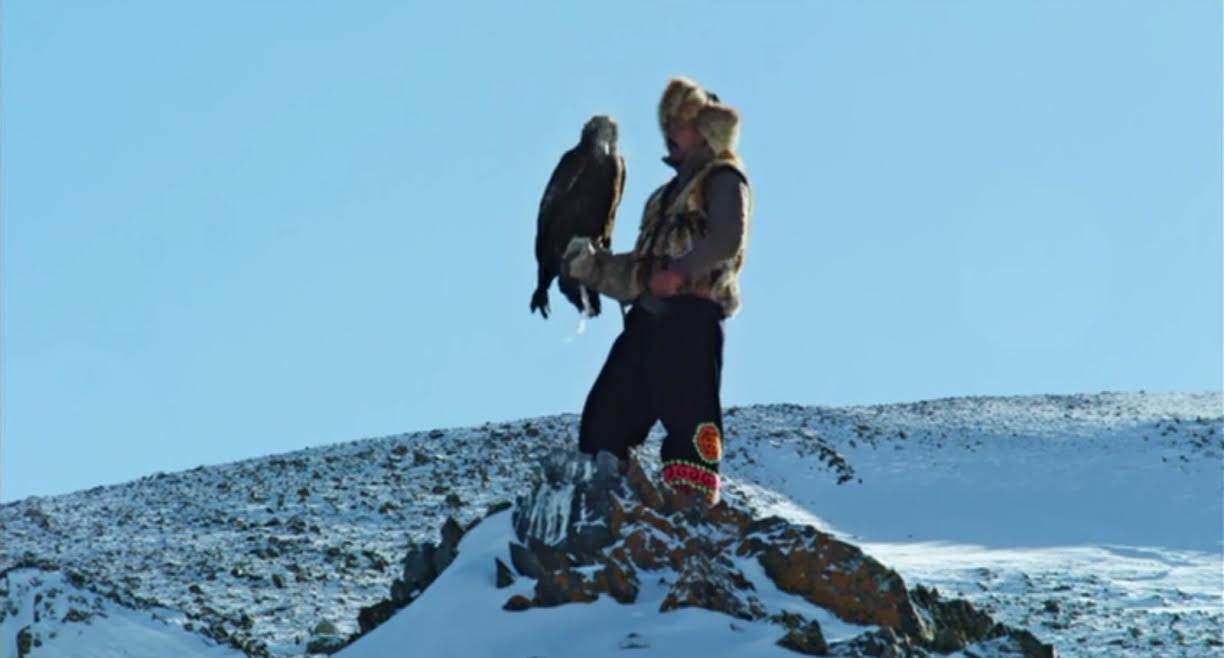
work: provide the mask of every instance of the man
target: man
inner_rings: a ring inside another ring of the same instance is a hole
[[[737,313],[741,301],[738,278],[744,262],[751,203],[747,175],[735,151],[739,129],[739,113],[689,79],[679,78],[669,81],[658,108],[659,125],[666,138],[668,156],[663,160],[677,171],[674,177],[649,197],[634,251],[617,255],[595,247],[585,238],[575,238],[562,261],[569,274],[594,290],[631,305],[623,332],[618,336],[585,402],[579,436],[579,450],[594,455],[604,449],[626,460],[629,448],[643,443],[657,419],[668,431],[662,447],[663,477],[671,487],[714,503],[719,500],[719,466],[724,451],[720,393],[724,319]]]

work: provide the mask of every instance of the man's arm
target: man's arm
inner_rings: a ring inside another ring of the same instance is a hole
[[[705,182],[704,192],[707,217],[707,233],[703,238],[694,242],[692,250],[683,257],[672,261],[668,265],[668,270],[687,276],[704,273],[714,268],[721,262],[732,257],[737,253],[744,241],[749,189],[746,182],[734,169],[725,168],[712,173]]]
[[[594,244],[588,237],[577,237],[570,242],[562,258],[562,273],[589,288],[624,303],[633,302],[639,297],[642,291],[635,275],[635,261],[633,252],[615,254]]]

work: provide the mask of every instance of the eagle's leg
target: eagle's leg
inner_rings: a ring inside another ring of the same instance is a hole
[[[543,318],[547,319],[550,313],[548,291],[552,281],[553,275],[541,266],[538,270],[538,280],[537,287],[532,296],[530,308],[532,312],[539,310]]]
[[[601,305],[600,296],[598,292],[585,286],[581,286],[582,298],[585,307],[584,311],[588,317],[595,317],[599,315],[601,311]]]

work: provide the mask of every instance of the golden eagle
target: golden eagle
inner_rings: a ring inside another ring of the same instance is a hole
[[[616,211],[623,192],[626,167],[617,147],[618,131],[616,122],[610,116],[598,115],[591,118],[584,126],[579,144],[563,155],[552,174],[540,203],[535,248],[538,265],[538,282],[531,299],[530,311],[539,310],[545,319],[550,314],[548,290],[554,277],[558,277],[559,288],[580,312],[594,316],[600,313],[599,294],[591,290],[589,296],[576,281],[561,275],[561,257],[572,238],[583,236],[588,237],[597,245],[610,249]]]

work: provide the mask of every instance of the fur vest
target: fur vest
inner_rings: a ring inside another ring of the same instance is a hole
[[[740,161],[734,157],[717,157],[700,169],[673,197],[671,202],[664,207],[665,196],[669,183],[658,188],[649,198],[645,208],[640,232],[633,254],[636,262],[635,275],[640,289],[648,289],[647,281],[654,270],[666,269],[670,260],[682,258],[692,250],[694,242],[702,238],[708,229],[704,195],[704,182],[711,173],[722,168],[733,168],[747,183],[748,179]],[[739,248],[733,256],[720,262],[709,270],[687,277],[678,293],[700,296],[714,300],[722,306],[725,318],[733,316],[740,308],[741,296],[738,278],[744,264],[748,230],[751,213],[751,196],[745,206],[744,235]]]

